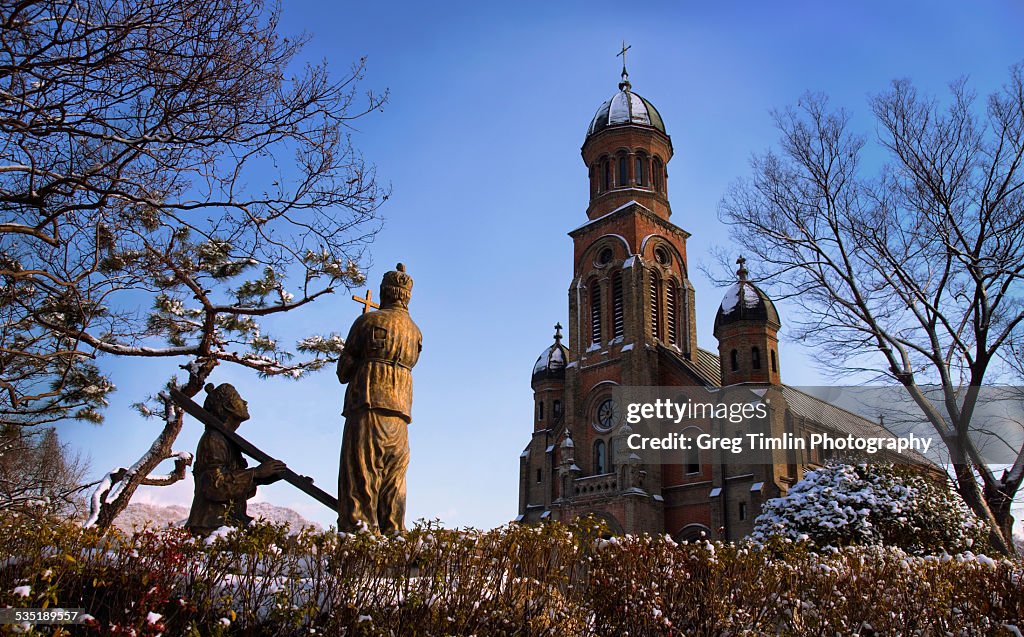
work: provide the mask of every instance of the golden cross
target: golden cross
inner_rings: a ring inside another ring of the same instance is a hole
[[[372,301],[372,290],[367,289],[366,298],[361,298],[356,295],[351,296],[353,300],[363,304],[364,306],[362,314],[368,313],[372,308],[379,309],[380,305]]]

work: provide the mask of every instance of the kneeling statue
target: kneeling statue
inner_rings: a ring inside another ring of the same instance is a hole
[[[257,485],[269,484],[281,479],[287,465],[279,460],[269,460],[254,468],[249,468],[239,447],[218,431],[207,427],[198,444],[193,472],[195,483],[194,497],[186,527],[195,535],[207,535],[221,526],[246,526],[252,519],[246,512],[247,500],[256,495]],[[224,383],[216,387],[211,384],[206,385],[207,398],[204,403],[204,409],[220,419],[231,432],[250,417],[246,403],[231,384]]]

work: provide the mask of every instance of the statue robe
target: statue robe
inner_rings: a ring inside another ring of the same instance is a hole
[[[339,475],[339,530],[352,531],[363,528],[389,533],[404,530],[406,488],[405,475],[409,460],[407,426],[411,421],[412,389],[412,369],[418,360],[422,344],[422,334],[404,307],[387,307],[359,316],[353,324],[338,364],[338,379],[347,385],[343,414],[345,418]]]
[[[246,514],[246,501],[255,495],[257,486],[253,469],[249,469],[241,451],[220,432],[207,428],[198,444],[193,472],[195,481],[194,498],[186,527],[198,534],[207,534],[222,526],[245,526],[253,519]]]

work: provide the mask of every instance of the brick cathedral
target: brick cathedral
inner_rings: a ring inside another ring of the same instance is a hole
[[[618,92],[602,104],[591,121],[581,151],[589,177],[587,221],[569,233],[573,241],[573,278],[568,287],[568,336],[556,325],[553,343],[538,357],[531,376],[535,402],[532,438],[520,457],[519,521],[531,523],[593,514],[605,519],[614,533],[666,533],[679,540],[701,537],[736,539],[748,534],[764,500],[785,494],[807,467],[824,461],[812,451],[774,451],[770,465],[736,465],[716,462],[715,451],[691,452],[659,465],[645,464],[626,447],[621,410],[611,395],[616,386],[681,386],[706,388],[710,394],[740,388],[776,396],[768,419],[773,433],[805,436],[817,431],[891,436],[881,426],[782,384],[777,335],[782,323],[771,299],[749,280],[741,258],[736,283],[728,290],[713,321],[718,354],[698,347],[693,287],[688,276],[687,241],[691,234],[672,223],[667,166],[673,155],[672,141],[654,104],[633,91],[624,66]]]

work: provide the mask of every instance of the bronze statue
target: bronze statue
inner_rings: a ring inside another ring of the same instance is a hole
[[[412,387],[412,369],[419,359],[423,334],[409,316],[408,308],[413,282],[402,264],[398,264],[396,270],[385,273],[380,288],[380,310],[362,314],[353,323],[338,363],[337,374],[340,382],[347,385],[343,414],[345,418],[339,476],[339,530],[349,532],[363,529],[386,533],[403,532],[406,500],[406,475],[409,459],[407,426],[411,421]]]
[[[239,447],[220,432],[208,426],[198,444],[193,472],[195,481],[194,499],[186,526],[192,533],[205,535],[224,525],[245,526],[252,520],[246,513],[246,501],[256,494],[257,485],[273,483],[281,478],[287,466],[279,460],[267,460],[254,469],[249,469]],[[203,408],[220,419],[226,428],[234,432],[242,422],[250,418],[246,403],[231,384],[226,383],[215,387],[211,384],[206,385],[207,396]]]

